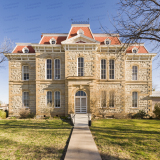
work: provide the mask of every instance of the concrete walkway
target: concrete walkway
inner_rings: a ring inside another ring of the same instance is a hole
[[[75,117],[75,120],[78,120],[79,118],[79,121],[75,122],[75,124],[71,137],[68,147],[67,152],[65,158],[65,160],[101,160],[101,158],[96,145],[93,138],[89,128],[88,125],[88,114],[87,117],[87,122],[86,119],[86,115],[82,114],[84,115],[80,114],[82,115],[77,115],[77,117]],[[81,120],[80,118],[81,116]]]

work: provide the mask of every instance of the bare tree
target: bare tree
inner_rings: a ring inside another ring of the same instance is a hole
[[[120,0],[119,4],[118,2],[120,8],[119,9],[120,13],[116,20],[117,23],[118,21],[118,25],[115,25],[116,30],[125,41],[125,42],[130,43],[134,43],[141,42],[141,40],[148,40],[152,41],[157,42],[158,47],[159,46],[158,42],[160,42],[160,33],[159,35],[160,27],[159,21],[160,11],[160,2],[156,0]]]
[[[9,38],[5,38],[3,42],[0,47],[0,64],[8,59],[4,56],[4,53],[11,53],[13,49],[14,45],[14,44]]]
[[[153,83],[152,86],[152,91],[153,91],[157,90],[158,86],[158,85]]]

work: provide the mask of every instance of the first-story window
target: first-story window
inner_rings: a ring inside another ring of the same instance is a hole
[[[27,66],[23,66],[22,70],[23,76],[23,80],[29,80],[29,67]]]
[[[101,79],[106,79],[106,61],[107,60],[103,59],[101,61]]]
[[[111,91],[109,93],[109,107],[114,107],[114,93],[115,92]]]
[[[78,60],[78,76],[84,76],[84,58],[83,57],[79,57]]]
[[[54,100],[55,108],[59,108],[60,106],[60,92],[58,91],[56,91],[54,95]]]
[[[114,60],[112,59],[110,60],[109,61],[109,79],[114,79]]]
[[[56,79],[60,79],[60,60],[59,59],[55,59],[54,72],[54,78]]]
[[[106,103],[106,91],[101,91],[101,107],[106,107],[107,106]]]
[[[29,92],[23,92],[23,106],[25,107],[29,107]]]
[[[132,80],[137,80],[137,66],[133,66],[132,69]]]
[[[51,91],[47,91],[47,106],[51,106],[52,104],[52,92]]]
[[[136,92],[132,92],[132,107],[137,107],[138,105],[137,101],[138,99],[138,93]]]
[[[52,60],[51,59],[47,59],[46,66],[46,79],[52,79]]]

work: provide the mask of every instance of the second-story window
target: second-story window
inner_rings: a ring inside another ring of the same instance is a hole
[[[46,79],[52,79],[52,60],[51,59],[47,59],[46,70]]]
[[[137,66],[133,66],[132,69],[132,80],[137,80]]]
[[[110,60],[109,61],[109,79],[114,79],[114,60],[112,59]]]
[[[60,79],[60,60],[59,59],[55,59],[54,72],[54,79]]]
[[[79,57],[78,60],[78,76],[84,76],[84,58],[83,57]]]
[[[107,60],[103,59],[101,61],[101,79],[106,79],[106,61]]]
[[[23,66],[22,70],[23,70],[22,74],[23,72],[23,80],[29,80],[29,67],[27,66]]]

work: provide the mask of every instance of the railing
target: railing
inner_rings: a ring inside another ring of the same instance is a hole
[[[75,115],[77,114],[71,114],[71,117],[73,125],[75,124]],[[74,118],[74,122],[73,120]]]

